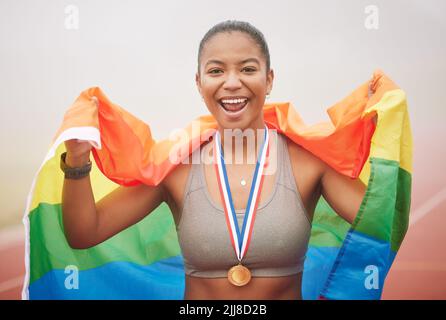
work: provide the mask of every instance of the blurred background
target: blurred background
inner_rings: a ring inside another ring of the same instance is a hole
[[[444,120],[446,116],[446,2],[442,0],[338,0],[334,1],[258,0],[239,1],[189,0],[142,1],[80,0],[0,0],[0,129],[1,134],[0,187],[0,299],[19,299],[24,271],[23,229],[21,221],[32,182],[67,109],[82,91],[91,86],[99,86],[111,100],[150,124],[155,138],[166,138],[172,130],[184,127],[191,119],[208,112],[195,86],[195,75],[199,42],[209,28],[223,20],[234,19],[248,21],[263,32],[268,42],[275,79],[269,102],[291,101],[308,125],[328,120],[325,110],[343,98],[361,84],[369,80],[374,70],[380,68],[407,93],[414,141],[413,195],[410,228],[387,279],[383,299],[446,299],[446,234],[442,230],[446,221],[446,152]]]

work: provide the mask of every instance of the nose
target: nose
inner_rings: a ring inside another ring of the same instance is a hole
[[[238,75],[239,74],[233,73],[235,72],[231,72],[229,73],[228,73],[224,83],[223,85],[223,89],[230,90],[235,90],[241,88],[242,84]]]

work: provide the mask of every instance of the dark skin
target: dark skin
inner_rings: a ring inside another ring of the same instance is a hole
[[[256,129],[263,128],[264,124],[262,109],[265,102],[265,95],[271,91],[274,77],[274,70],[266,70],[266,61],[255,41],[243,32],[219,33],[207,42],[201,57],[200,70],[196,75],[196,85],[209,110],[214,116],[218,124],[218,129]],[[102,242],[141,220],[163,202],[168,203],[176,223],[181,215],[184,190],[191,164],[179,164],[158,186],[154,187],[142,184],[134,187],[119,187],[95,204],[88,177],[78,180],[64,180],[63,205],[65,231],[68,241],[73,248],[87,248]],[[317,201],[323,196],[336,212],[349,223],[353,222],[358,211],[367,187],[358,179],[352,179],[337,172],[311,153],[287,139],[287,144],[296,185],[311,221]],[[201,278],[186,276],[185,299],[301,299],[301,289],[302,273],[290,276],[278,277],[253,277],[247,286],[237,287],[229,283],[226,278]],[[227,165],[230,186],[233,196],[235,209],[244,209],[247,201],[250,185],[241,186],[235,177],[244,176],[250,179],[253,169],[253,164],[244,163]],[[223,112],[218,99],[228,96],[245,96],[249,98],[249,105],[239,118],[233,119]],[[84,164],[88,159],[91,146],[71,140],[66,142],[68,165],[77,166]],[[208,190],[214,201],[222,206],[214,170],[211,164],[205,164],[205,177]],[[260,203],[269,196],[274,184],[275,174],[265,177]],[[249,62],[240,62],[253,57]],[[221,61],[209,63],[212,59]]]

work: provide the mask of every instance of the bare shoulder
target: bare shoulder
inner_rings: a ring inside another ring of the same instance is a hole
[[[192,160],[190,155],[188,161],[182,162],[177,165],[166,177],[162,182],[166,192],[166,202],[169,206],[171,210],[174,215],[179,214],[179,211],[182,206],[183,197],[186,186],[187,180],[190,172]]]
[[[170,189],[179,184],[181,184],[181,180],[182,181],[186,182],[191,166],[191,156],[189,156],[188,161],[184,161],[180,163],[167,175],[163,181],[163,184],[169,189]]]
[[[291,162],[293,167],[297,166],[302,169],[310,170],[313,174],[323,175],[322,174],[326,167],[326,163],[312,153],[290,139],[286,137],[287,142],[288,150]]]
[[[321,195],[321,181],[325,166],[325,163],[316,156],[301,146],[295,143],[291,140],[287,138],[287,144],[293,176],[296,183],[296,186],[308,213],[310,221],[311,221],[318,201]]]

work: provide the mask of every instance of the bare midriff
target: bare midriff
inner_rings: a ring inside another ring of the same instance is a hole
[[[185,294],[184,299],[187,300],[274,300],[301,300],[301,287],[302,273],[289,276],[277,277],[253,277],[247,285],[238,287],[230,283],[227,278],[203,278],[186,275]]]

